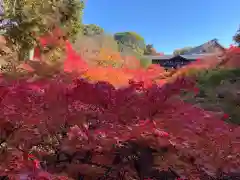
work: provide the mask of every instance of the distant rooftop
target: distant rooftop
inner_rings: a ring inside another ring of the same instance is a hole
[[[214,53],[206,53],[202,54],[198,54],[184,55],[176,55],[179,56],[180,56],[186,59],[192,60],[196,59],[200,59],[200,58],[212,56],[217,55]],[[155,56],[150,56],[152,55],[148,56],[150,55],[144,57],[151,59],[152,60],[165,60],[170,59],[174,57],[177,57],[173,55],[169,55]]]
[[[221,45],[219,44],[217,39],[213,39],[201,45],[194,48],[193,48],[187,52],[182,55],[166,55],[158,56],[160,55],[154,56],[149,55],[144,57],[151,59],[152,60],[165,60],[170,59],[177,56],[180,56],[186,59],[190,60],[199,59],[205,57],[212,56],[216,56],[219,51],[215,51],[218,50],[220,50],[220,52],[225,50],[225,48]]]
[[[165,60],[166,59],[170,59],[174,57],[174,55],[145,55],[147,56],[143,56],[150,59],[160,59],[158,60],[162,59]]]
[[[189,52],[184,53],[184,55],[200,54],[207,53],[212,53],[216,52],[217,49],[220,50],[224,51],[226,49],[220,44],[219,43],[217,39],[213,39],[199,46],[193,48],[188,51]]]

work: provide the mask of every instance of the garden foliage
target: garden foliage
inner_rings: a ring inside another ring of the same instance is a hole
[[[216,173],[218,167],[225,171],[237,170],[239,161],[237,153],[239,149],[236,139],[239,132],[239,128],[228,126],[202,110],[183,103],[173,97],[180,92],[179,87],[192,90],[194,83],[191,79],[180,78],[174,83],[163,87],[153,86],[149,89],[144,89],[141,84],[130,81],[130,86],[126,88],[116,89],[111,85],[105,82],[100,82],[92,84],[82,79],[72,80],[71,76],[60,76],[53,79],[44,79],[33,82],[28,82],[24,80],[9,81],[1,79],[1,163],[1,173],[18,180],[20,175],[27,174],[32,177],[39,178],[43,176],[47,179],[57,179],[57,174],[64,172],[66,178],[76,178],[78,173],[90,176],[87,172],[95,170],[96,176],[105,172],[97,169],[109,161],[116,150],[122,146],[124,142],[133,141],[157,148],[172,146],[179,150],[185,158],[194,158],[194,164],[203,168],[208,168],[207,172]],[[84,162],[84,157],[88,152],[99,161],[91,166],[91,162]],[[76,159],[66,160],[70,155],[77,154]],[[166,161],[166,165],[176,165],[177,162]],[[110,175],[116,178],[117,173]],[[120,168],[116,171],[124,170]]]
[[[240,48],[240,27],[237,32],[234,36],[233,39]]]
[[[197,80],[199,89],[200,92],[198,96],[190,98],[186,98],[191,102],[199,105],[206,110],[210,110],[214,112],[219,113],[219,115],[223,115],[223,112],[229,114],[229,118],[225,121],[236,124],[240,124],[239,117],[240,119],[240,95],[238,91],[240,84],[240,72],[239,68],[233,69],[222,69],[214,69],[206,71],[199,72]]]
[[[62,27],[69,39],[74,39],[77,33],[82,30],[82,23],[81,18],[84,5],[84,1],[68,0],[70,1],[62,0],[58,1],[46,0],[40,0],[36,1],[28,0],[21,0],[17,1],[13,0],[4,0],[4,14],[1,18],[8,21],[12,25],[4,26],[0,28],[6,31],[5,36],[7,37],[8,41],[12,48],[18,52],[20,61],[25,60],[27,53],[32,49],[40,43],[38,38],[47,32],[51,32],[56,27]]]
[[[72,37],[80,27],[79,15],[76,10],[83,7],[83,2],[67,1],[33,1],[21,0],[16,4],[8,2],[9,6],[23,11],[6,9],[6,16],[19,24],[7,32],[8,40],[20,48],[17,49],[20,54],[37,43],[39,45],[35,49],[35,62],[26,62],[17,67],[11,72],[1,74],[0,84],[0,175],[14,180],[25,179],[47,180],[80,179],[134,179],[155,178],[150,172],[143,173],[135,163],[141,159],[138,147],[150,148],[152,153],[155,149],[155,168],[154,173],[168,169],[174,169],[176,177],[185,177],[193,180],[206,176],[214,178],[219,177],[224,173],[233,173],[239,171],[240,164],[239,127],[226,123],[212,113],[182,101],[178,95],[183,91],[189,91],[197,96],[199,90],[195,85],[195,76],[183,76],[186,70],[168,79],[168,74],[162,68],[155,65],[144,64],[148,61],[143,59],[139,61],[135,56],[128,58],[122,54],[110,52],[108,48],[99,48],[97,66],[91,66],[85,58],[76,52],[66,37]],[[131,46],[140,56],[143,52],[145,47],[144,40],[138,34],[129,32],[116,34],[125,45]],[[52,3],[60,3],[63,11],[54,11]],[[51,50],[60,46],[58,57],[52,57]],[[58,16],[57,23],[52,21],[53,15]],[[63,25],[64,33],[57,28],[59,25]],[[227,113],[223,117],[225,121],[230,118]],[[45,36],[40,36],[48,30],[52,30]],[[216,64],[210,66],[202,65],[201,67],[208,68],[216,65]],[[34,13],[29,7],[35,7]],[[136,147],[129,150],[128,146]],[[193,68],[194,64],[187,67]],[[141,69],[141,65],[147,66]],[[149,169],[145,165],[144,170]]]
[[[146,47],[144,39],[139,35],[137,33],[133,32],[120,32],[122,33],[118,33],[114,34],[114,36],[115,40],[122,44],[123,44],[128,47],[129,47],[133,50],[141,55],[143,55],[144,51]]]
[[[135,143],[139,145],[159,150],[168,149],[167,153],[161,154],[162,159],[155,162],[162,171],[171,167],[181,176],[191,179],[197,179],[204,175],[215,177],[221,172],[238,172],[240,162],[239,153],[239,128],[235,126],[226,124],[211,113],[181,101],[178,96],[183,89],[197,93],[194,77],[180,77],[169,83],[165,83],[160,86],[151,82],[147,89],[144,84],[162,70],[153,66],[147,70],[137,71],[122,68],[122,75],[126,72],[133,75],[127,78],[128,86],[116,88],[108,82],[100,81],[93,83],[79,77],[85,73],[91,70],[72,48],[70,43],[66,41],[66,59],[62,71],[56,72],[50,76],[35,80],[26,75],[24,78],[10,79],[3,74],[1,79],[0,98],[1,96],[0,109],[1,123],[0,128],[1,138],[0,173],[14,179],[23,179],[28,176],[34,179],[75,179],[83,177],[91,179],[104,178],[118,179],[122,176],[125,180],[133,177],[138,178],[133,167],[131,158],[123,159],[124,153],[120,150],[125,148],[127,144]],[[131,151],[130,155],[137,157],[138,152]],[[120,152],[121,160],[115,160]],[[109,69],[103,67],[102,72]],[[106,77],[105,81],[110,81]]]
[[[97,35],[105,33],[104,32],[103,28],[100,27],[94,24],[86,24],[88,25],[84,25],[83,31],[83,35],[89,36],[93,35]]]

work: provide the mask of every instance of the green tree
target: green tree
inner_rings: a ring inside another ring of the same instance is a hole
[[[99,35],[104,33],[104,32],[103,28],[100,27],[94,24],[87,24],[89,25],[84,25],[83,31],[83,35],[90,36],[95,35]]]
[[[134,51],[140,54],[141,55],[145,54],[144,53],[144,51],[146,47],[144,39],[141,36],[134,32],[121,32],[123,33],[118,33],[114,34],[114,38],[117,42],[125,45],[126,46],[130,47]]]
[[[153,44],[147,44],[145,49],[144,52],[145,55],[151,55],[152,53],[153,48]]]
[[[239,29],[235,35],[234,35],[233,39],[237,44],[240,48],[240,27]]]
[[[192,47],[184,47],[186,48],[177,49],[172,53],[175,55],[182,55],[192,49]]]
[[[75,35],[82,30],[82,23],[81,19],[82,15],[82,11],[84,7],[84,2],[81,0],[57,0],[59,1],[51,0],[5,0],[4,5],[4,14],[3,18],[10,20],[11,24],[15,23],[15,25],[1,27],[6,30],[6,36],[9,42],[12,46],[19,54],[19,60],[23,60],[26,54],[34,47],[38,44],[38,37],[42,35],[47,32],[51,32],[55,27],[61,27],[66,34],[68,35],[70,39],[74,39]]]
[[[147,44],[145,50],[144,51],[144,55],[163,55],[163,53],[158,53],[155,48],[154,48],[152,44]]]

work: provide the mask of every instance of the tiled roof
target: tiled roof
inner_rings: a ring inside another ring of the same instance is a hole
[[[213,53],[206,53],[204,54],[197,54],[183,55],[179,55],[182,57],[186,59],[198,59],[211,56],[215,56],[217,54]]]
[[[211,40],[201,45],[196,47],[189,50],[188,52],[184,53],[184,55],[198,54],[207,53],[214,53],[216,50],[216,48],[224,50],[224,47],[219,44],[217,40],[218,39],[215,39]]]
[[[214,39],[209,41],[208,42],[194,48],[193,48],[189,51],[180,56],[188,60],[192,60],[202,58],[204,57],[217,55],[216,52],[216,48],[224,50],[224,47],[219,44],[217,40],[218,39]],[[152,60],[164,60],[171,59],[176,56],[172,55],[168,55],[158,56],[153,56],[149,55],[151,56],[146,56],[144,57],[148,58]]]
[[[163,56],[156,55],[158,56],[154,55],[155,56],[149,55],[147,55],[144,57],[154,60],[154,59],[159,60],[163,60],[170,59],[174,57],[174,55],[161,55]]]
[[[183,55],[178,55],[188,60],[191,60],[200,59],[204,57],[207,57],[217,55],[213,53],[206,53],[204,54],[199,54]],[[161,56],[144,56],[147,58],[153,60],[164,60],[171,59],[175,57],[176,57],[178,56],[170,55],[165,55]]]

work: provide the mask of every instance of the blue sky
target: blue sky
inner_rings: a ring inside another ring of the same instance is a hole
[[[232,43],[232,38],[239,26],[240,22],[240,13],[239,9],[240,5],[240,0],[160,0],[91,0],[87,0],[83,18],[83,22],[86,24],[96,24],[104,28],[106,32],[112,33],[128,31],[133,31],[138,33],[145,38],[146,43],[153,44],[157,51],[169,54],[175,49],[187,46],[196,46],[212,39],[217,38],[221,44],[227,47]]]

